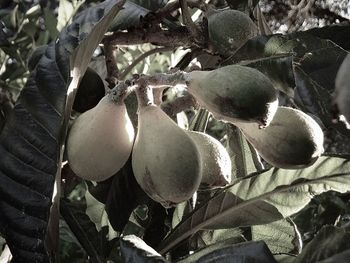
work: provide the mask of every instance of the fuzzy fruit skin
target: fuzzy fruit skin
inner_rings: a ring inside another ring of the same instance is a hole
[[[194,193],[198,188],[201,181],[201,164],[199,152],[195,144],[182,128],[179,127],[158,107],[154,105],[150,105],[139,108],[139,126],[132,154],[132,166],[135,178],[143,190],[154,200],[160,203],[166,208],[184,201],[190,199]]]
[[[335,82],[336,89],[335,90],[335,101],[339,110],[340,113],[346,118],[347,122],[350,122],[350,55],[348,54],[341,65],[338,71]]]
[[[80,115],[74,122],[69,132],[68,138],[66,146],[68,159],[70,166],[75,174],[87,180],[98,181],[102,181],[107,179],[112,176],[122,168],[131,154],[135,133],[124,103],[117,104],[107,94],[96,106]]]
[[[221,11],[216,11],[208,17],[208,24],[209,38],[214,47],[220,54],[225,55],[234,53],[237,49],[241,47],[247,40],[258,35],[258,28],[250,18],[249,16],[242,12],[236,10],[228,9]]]
[[[201,188],[208,188],[223,187],[231,182],[231,162],[230,157],[225,148],[220,142],[211,136],[207,134],[201,132],[191,131],[186,132],[195,143],[199,151],[201,157],[202,167],[202,175]]]
[[[250,123],[236,123],[235,125],[239,127],[246,138],[256,149],[261,156],[269,163],[278,168],[291,169],[298,169],[312,165],[323,152],[323,148],[324,136],[321,128],[316,121],[302,111],[286,107],[279,107],[272,121],[269,126],[263,129],[259,129],[258,125]]]
[[[278,104],[278,94],[269,78],[259,71],[249,67],[237,65],[230,65],[210,71],[193,71],[189,73],[188,90],[195,98],[200,105],[208,110],[213,114],[215,118],[224,121],[233,123],[236,121],[256,122],[263,126],[267,126],[272,119],[276,111]]]

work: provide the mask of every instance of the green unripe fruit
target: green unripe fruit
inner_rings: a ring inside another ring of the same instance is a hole
[[[232,54],[239,48],[249,39],[255,36],[257,36],[258,32],[257,26],[254,23],[249,16],[242,12],[236,10],[228,9],[226,10],[216,11],[208,17],[208,24],[209,38],[211,42],[214,47],[220,54],[225,55]]]
[[[350,55],[348,54],[344,60],[338,71],[335,82],[336,89],[335,90],[335,101],[339,110],[340,113],[346,118],[347,122],[350,122]]]
[[[193,71],[189,73],[188,82],[188,90],[195,98],[200,105],[210,111],[217,119],[228,122],[243,121],[252,122],[256,122],[263,126],[267,126],[272,119],[278,106],[278,100],[277,91],[273,86],[269,78],[259,71],[249,67],[237,65],[230,65],[210,71]]]
[[[309,116],[302,111],[286,107],[278,107],[276,114],[268,127],[261,129],[256,124],[250,123],[235,123],[240,129],[249,142],[253,145],[261,156],[269,163],[278,168],[293,169],[298,169],[312,165],[323,152],[323,148],[324,136],[321,127]]]
[[[201,159],[202,167],[202,175],[201,188],[212,188],[225,186],[231,182],[231,162],[230,157],[225,148],[219,141],[207,134],[201,132],[189,131],[187,133],[190,137],[195,143],[199,151]]]
[[[102,181],[107,179],[112,176],[122,168],[128,159],[131,153],[134,139],[134,129],[129,117],[124,102],[117,103],[112,99],[113,93],[108,94],[93,108],[81,114],[74,122],[69,132],[66,146],[67,150],[68,161],[71,168],[77,176],[87,180],[98,181]]]
[[[190,199],[198,188],[201,180],[201,162],[199,153],[195,144],[187,134],[185,130],[182,129],[174,122],[158,107],[154,105],[147,105],[139,107],[138,130],[132,154],[132,166],[135,178],[143,190],[154,200],[160,203],[165,207],[169,207],[184,201]]]

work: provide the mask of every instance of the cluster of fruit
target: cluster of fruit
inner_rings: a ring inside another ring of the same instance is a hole
[[[231,182],[231,160],[226,150],[218,140],[204,133],[182,129],[153,102],[152,88],[144,83],[136,88],[138,103],[138,126],[136,138],[133,126],[129,118],[122,94],[126,87],[120,84],[109,93],[93,108],[80,115],[73,124],[70,130],[66,146],[69,164],[77,175],[87,180],[102,181],[112,176],[122,168],[131,155],[133,172],[138,183],[151,198],[167,207],[171,206],[189,199],[202,186],[211,188],[223,186]],[[268,77],[256,69],[238,65],[230,65],[209,71],[194,71],[182,74],[182,80],[185,79],[189,93],[194,97],[200,106],[208,110],[216,119],[236,125],[264,159],[275,167],[295,169],[311,165],[323,152],[323,132],[319,125],[310,117],[300,110],[278,106],[278,93]],[[242,43],[257,33],[256,25],[245,14],[232,10],[221,12],[215,12],[208,17],[209,33],[213,46],[225,52],[227,47],[231,50],[240,47]],[[229,32],[223,31],[224,36],[216,34],[221,31],[213,30],[222,19],[223,15],[233,19],[231,23],[243,25],[240,31]]]
[[[185,130],[181,128],[154,103],[152,89],[148,86],[142,85],[135,89],[139,103],[138,118],[138,128],[136,137],[123,100],[120,95],[125,87],[118,85],[97,104],[94,108],[83,113],[74,122],[68,136],[67,145],[68,160],[73,171],[79,176],[88,180],[102,181],[110,177],[123,167],[128,158],[132,155],[132,165],[135,178],[145,192],[154,200],[168,207],[190,198],[201,184],[210,187],[224,186],[231,181],[231,160],[226,150],[218,140],[204,133]],[[210,111],[216,119],[235,124],[264,159],[276,167],[289,168],[298,168],[311,165],[323,151],[323,134],[319,125],[310,117],[300,110],[278,106],[277,92],[268,78],[256,69],[237,65],[232,65],[209,71],[193,71],[185,74],[189,92],[193,95],[200,105]]]

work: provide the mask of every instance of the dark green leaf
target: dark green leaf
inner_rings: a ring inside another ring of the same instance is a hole
[[[152,248],[145,243],[142,239],[133,235],[129,235],[123,237],[120,242],[121,253],[125,263],[132,263],[139,262],[150,263],[163,262],[167,262],[161,255]]]
[[[103,248],[99,246],[98,233],[96,229],[94,224],[90,221],[89,217],[85,214],[83,209],[79,209],[77,206],[70,202],[66,199],[61,199],[60,206],[60,212],[62,216],[84,249],[94,262],[103,262],[101,256]]]
[[[322,262],[328,262],[326,259],[346,251],[349,255],[350,243],[350,234],[343,229],[332,226],[324,226],[313,240],[305,246],[301,254],[296,258],[295,263],[302,263],[306,262],[310,263],[319,262],[324,259]],[[345,255],[338,255],[339,257],[343,257]],[[339,262],[348,262],[347,261],[336,261]],[[334,261],[329,261],[330,262]]]
[[[42,56],[44,55],[48,46],[49,45],[43,45],[36,48],[36,49],[31,52],[33,53],[31,53],[27,63],[27,68],[28,66],[29,71],[33,71],[37,65]]]
[[[227,124],[226,128],[227,132],[227,141],[226,148],[230,156],[232,163],[232,178],[237,178],[246,176],[246,175],[257,171],[256,167],[255,167],[253,159],[253,155],[246,140],[239,129],[235,126],[231,124]]]
[[[294,96],[294,92],[295,84],[293,72],[293,56],[289,54],[283,54],[281,55],[275,55],[261,59],[244,61],[240,63],[242,65],[252,67],[257,69],[269,77],[273,84],[275,88],[283,92],[292,98]]]
[[[102,79],[95,70],[89,67],[86,71],[80,83],[74,100],[73,109],[78,112],[82,113],[96,106],[101,99],[105,96],[105,87]]]
[[[214,248],[209,247],[202,250],[192,255],[187,258],[178,262],[185,263],[196,262],[201,263],[205,263],[220,262],[227,263],[231,262],[240,263],[276,263],[276,261],[271,253],[269,249],[264,242],[260,241],[261,242],[247,242],[239,244],[231,245],[227,244],[219,246],[212,246],[216,248],[214,251],[209,251]]]
[[[49,8],[45,8],[44,11],[45,26],[49,33],[50,33],[51,39],[55,39],[59,33],[57,29],[57,19],[55,16]]]
[[[46,235],[54,186],[55,176],[59,171],[62,145],[65,139],[69,115],[74,94],[67,101],[67,93],[75,90],[81,76],[85,71],[91,56],[101,39],[111,20],[119,10],[121,2],[111,0],[102,3],[82,13],[71,25],[61,32],[58,41],[51,43],[35,69],[32,73],[21,93],[13,111],[7,120],[0,136],[0,153],[2,157],[0,161],[0,231],[5,237],[13,255],[13,262],[48,262],[49,258],[44,244]],[[72,83],[71,83],[70,68],[75,70]]]
[[[328,26],[327,26],[320,28],[315,28],[301,32],[299,33],[302,34],[310,34],[323,39],[328,39],[335,43],[339,46],[346,50],[350,51],[350,39],[346,37],[343,37],[350,34],[350,22],[342,22],[344,23],[335,24]]]
[[[140,200],[148,200],[145,194],[138,184],[133,174],[131,163],[131,157],[121,170],[113,177],[103,182],[98,183],[94,186],[90,183],[88,183],[89,187],[89,193],[100,202],[105,205],[105,210],[107,213],[109,221],[114,230],[121,232],[127,223],[132,212],[142,201]]]
[[[321,261],[318,262],[321,263],[332,263],[347,262],[349,260],[350,254],[350,249],[347,250],[343,252],[339,253],[338,253],[334,255],[333,256]]]

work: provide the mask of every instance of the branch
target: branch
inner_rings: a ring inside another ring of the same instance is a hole
[[[119,76],[119,79],[124,79],[136,65],[147,57],[153,54],[168,51],[170,51],[174,49],[174,47],[159,47],[161,48],[156,48],[148,51],[142,54],[138,57],[126,68],[123,71]]]
[[[147,43],[151,43],[155,45],[165,46],[170,47],[177,47],[181,46],[185,48],[193,45],[194,40],[190,33],[186,27],[179,27],[179,28],[172,30],[150,31],[146,31],[143,29],[135,29],[129,32],[115,32],[111,35],[105,37],[104,41],[110,42],[111,45],[134,45]]]
[[[188,28],[192,36],[194,36],[195,39],[199,39],[201,34],[198,28],[192,20],[191,16],[189,12],[188,7],[187,0],[179,0],[183,18],[183,22]]]
[[[112,88],[115,86],[116,82],[117,79],[118,81],[119,75],[119,70],[116,63],[114,56],[114,49],[115,49],[110,41],[107,40],[103,42],[104,46],[105,59],[106,63],[107,73],[107,81],[109,84],[110,88]]]
[[[197,108],[199,106],[198,105],[195,99],[192,95],[188,93],[187,95],[180,97],[177,98],[173,101],[161,104],[161,107],[162,109],[168,116],[173,117],[177,114],[191,107],[193,107]]]

